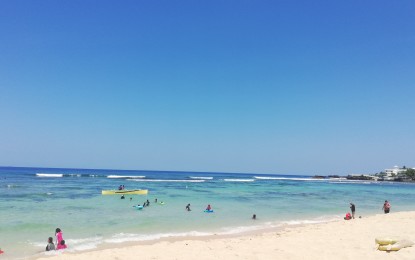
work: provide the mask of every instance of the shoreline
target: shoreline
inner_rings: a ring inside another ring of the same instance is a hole
[[[165,259],[211,259],[221,257],[225,257],[229,259],[306,259],[364,259],[412,259],[415,254],[415,247],[404,248],[397,252],[390,253],[378,251],[374,242],[376,237],[389,236],[404,238],[415,241],[415,235],[412,231],[415,227],[415,211],[404,211],[387,214],[379,214],[347,221],[341,220],[316,224],[301,224],[294,226],[288,226],[262,230],[248,231],[240,234],[222,235],[171,237],[155,240],[125,243],[117,246],[105,245],[96,249],[74,252],[57,252],[57,255],[37,255],[29,258],[38,260],[55,259],[97,259],[101,260],[118,259]]]

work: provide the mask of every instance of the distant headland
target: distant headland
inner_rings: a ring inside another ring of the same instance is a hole
[[[386,169],[378,173],[372,174],[350,174],[346,176],[332,175],[325,176],[321,175],[316,175],[312,178],[318,179],[337,178],[351,180],[357,180],[380,181],[385,181],[408,182],[415,182],[415,168],[408,168],[405,166],[401,167],[395,166],[390,169]]]

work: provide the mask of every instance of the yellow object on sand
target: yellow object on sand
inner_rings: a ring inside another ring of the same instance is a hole
[[[408,240],[401,240],[393,244],[385,245],[379,245],[378,250],[385,251],[397,251],[403,248],[412,246],[414,244],[412,241]]]
[[[102,195],[128,195],[132,194],[141,195],[146,195],[148,194],[148,190],[144,190],[139,189],[135,190],[102,190]]]
[[[383,237],[379,238],[376,238],[375,241],[377,244],[382,245],[388,245],[397,243],[399,240],[399,238],[387,237]]]

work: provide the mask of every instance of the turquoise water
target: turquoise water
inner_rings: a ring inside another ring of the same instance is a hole
[[[342,218],[349,209],[349,201],[356,204],[356,214],[364,217],[382,212],[383,200],[388,199],[392,205],[392,212],[397,211],[415,210],[415,185],[406,183],[370,182],[361,182],[342,180],[318,180],[305,176],[221,173],[101,170],[14,168],[2,167],[0,171],[0,247],[7,253],[0,256],[4,259],[18,259],[44,253],[47,238],[54,235],[54,231],[57,227],[61,228],[70,251],[82,251],[125,242],[151,240],[172,236],[223,234],[232,234],[246,231],[304,223],[315,223]],[[125,200],[121,200],[119,195],[109,196],[101,196],[101,189],[115,189],[122,184],[128,189],[149,189],[149,195],[127,195]],[[147,198],[151,205],[141,210],[134,209],[133,205],[142,204]],[[203,213],[207,205],[211,203],[214,213]],[[185,206],[190,202],[192,211],[185,211]],[[154,203],[155,198],[166,203],[163,205]],[[139,178],[127,178],[122,176],[142,176]],[[251,220],[253,214],[257,214],[257,220]],[[47,174],[40,177],[39,173]]]

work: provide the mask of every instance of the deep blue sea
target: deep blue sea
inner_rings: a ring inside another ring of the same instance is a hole
[[[348,181],[344,179],[314,179],[309,176],[289,175],[152,171],[101,170],[0,167],[0,248],[6,252],[0,258],[5,259],[20,259],[44,254],[47,238],[54,235],[54,231],[58,227],[62,229],[69,251],[80,251],[103,247],[114,246],[131,241],[148,241],[167,237],[198,236],[217,234],[235,234],[243,232],[263,229],[283,227],[290,225],[324,222],[342,218],[349,210],[349,202],[356,203],[356,215],[364,217],[381,213],[384,200],[390,200],[392,207],[391,212],[415,210],[415,184],[403,183],[357,181]],[[125,189],[149,189],[148,195],[127,195],[125,199],[120,199],[119,195],[101,195],[102,190],[117,189],[119,185],[125,185]],[[141,204],[148,199],[150,206],[138,211],[133,205]],[[205,213],[204,210],[209,203],[213,207],[214,213]],[[191,203],[191,211],[185,211],[185,205]],[[252,220],[253,213],[257,216],[257,220]],[[154,203],[156,199],[165,204]]]

